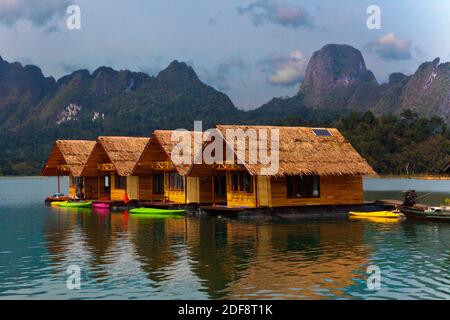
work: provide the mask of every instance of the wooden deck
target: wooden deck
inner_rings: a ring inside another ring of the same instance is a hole
[[[402,205],[403,203],[403,201],[392,199],[380,199],[375,201],[376,204],[383,206],[395,208]]]
[[[253,208],[239,207],[213,206],[200,206],[200,209],[210,215],[247,216],[252,216],[256,217],[261,216],[269,216],[287,218],[307,217],[311,218],[320,217],[324,218],[329,217],[338,217],[336,216],[346,217],[349,211],[379,211],[385,209],[388,205],[374,202],[367,202],[363,204],[349,205],[323,205],[301,206],[279,207],[270,208],[266,207]]]

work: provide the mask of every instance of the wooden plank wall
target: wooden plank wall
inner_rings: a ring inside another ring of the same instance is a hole
[[[94,200],[98,200],[98,177],[84,177],[84,187],[85,197],[88,199]],[[104,177],[103,175],[100,179],[101,187],[101,193],[100,198],[104,199],[109,199],[110,197],[110,193],[106,191],[104,181]]]
[[[123,201],[125,193],[125,189],[116,189],[115,186],[115,175],[113,174],[112,173],[110,182],[111,188],[111,201],[115,201],[119,202]]]
[[[256,207],[255,188],[253,188],[253,193],[234,192],[232,191],[231,182],[231,172],[227,172],[227,206],[230,207]]]
[[[180,204],[184,204],[185,202],[185,194],[184,190],[165,190],[165,195],[171,203],[172,202]]]
[[[200,176],[199,178],[198,176],[199,182],[199,203],[204,204],[211,204],[212,202],[212,184],[211,182],[212,176]]]
[[[275,207],[286,206],[313,205],[333,205],[356,204],[360,204],[364,203],[364,199],[362,177],[356,176],[326,176],[320,178],[320,198],[314,198],[288,199],[287,194],[286,179],[284,178],[277,179],[271,178],[271,206]]]
[[[264,176],[258,176],[257,179],[258,200],[258,205],[262,207],[270,207],[271,205],[271,198],[270,193],[271,195],[271,190],[270,177]]]
[[[199,177],[187,177],[187,203],[200,203],[199,184]]]
[[[77,186],[73,185],[73,181],[72,180],[73,176],[71,175],[69,175],[69,196],[71,197],[75,197],[76,195],[76,187]]]
[[[152,189],[151,191],[152,183],[152,179],[150,175],[141,175],[143,176],[139,176],[139,200],[142,201],[162,201],[164,197],[164,194],[152,194]]]
[[[139,200],[145,201],[149,201],[151,198],[152,193],[151,192],[151,176],[140,176],[139,179]]]
[[[135,176],[128,176],[127,179],[127,190],[128,196],[130,200],[138,200],[139,194],[139,177]]]

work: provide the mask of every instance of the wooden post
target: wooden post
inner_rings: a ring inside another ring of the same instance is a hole
[[[150,201],[153,202],[153,196],[154,180],[154,172],[152,172],[150,178]]]
[[[211,182],[212,190],[212,205],[214,206],[216,205],[215,200],[215,177],[213,172],[212,177],[212,184]]]
[[[98,180],[97,178],[98,182],[97,180],[98,186],[98,190],[97,195],[98,193],[97,200],[99,200],[101,199],[101,187],[100,176],[100,172],[98,169]]]
[[[257,180],[257,176],[254,176],[254,182],[255,198],[255,203],[257,208],[259,207],[258,200],[258,191],[257,187],[258,189]]]
[[[58,178],[57,176],[58,184],[58,194],[62,193],[61,192],[60,185],[60,176],[58,172]]]
[[[187,178],[188,177],[184,176],[184,192],[185,200],[185,204],[187,204]]]

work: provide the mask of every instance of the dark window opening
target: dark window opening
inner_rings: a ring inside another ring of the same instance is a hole
[[[156,194],[163,194],[164,192],[164,174],[154,174],[153,177],[153,193]]]
[[[72,186],[76,186],[83,185],[84,183],[84,178],[82,177],[72,177]]]
[[[170,190],[177,190],[179,191],[184,190],[184,177],[179,175],[177,172],[170,172],[168,175],[168,186]]]
[[[220,197],[226,196],[226,176],[222,175],[216,175],[218,176],[214,176],[214,189],[215,195],[219,196]]]
[[[122,176],[115,175],[115,189],[126,189],[126,177]]]
[[[253,193],[253,178],[249,173],[245,172],[234,172],[231,174],[232,184],[231,182],[232,187],[232,191],[235,192]]]
[[[287,198],[313,198],[320,197],[320,176],[290,176],[286,178],[287,192]]]

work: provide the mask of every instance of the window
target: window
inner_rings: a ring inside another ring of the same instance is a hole
[[[214,187],[215,195],[220,196],[218,197],[225,196],[226,196],[226,176],[224,175],[215,175],[214,178]]]
[[[109,192],[110,188],[110,176],[105,176],[104,179],[104,188],[106,192]]]
[[[72,177],[72,186],[76,186],[85,184],[84,183],[84,181],[83,177]]]
[[[122,176],[115,175],[115,189],[126,189],[126,177]]]
[[[231,179],[232,191],[235,192],[253,193],[253,178],[249,173],[245,172],[233,172],[231,175]]]
[[[313,133],[317,136],[332,136],[332,133],[327,129],[312,129]]]
[[[172,172],[168,173],[168,185],[170,190],[184,190],[184,177],[180,176],[177,172]]]
[[[320,197],[320,176],[291,176],[286,178],[287,188],[287,198],[311,198]]]
[[[154,174],[153,177],[153,193],[156,194],[163,194],[164,192],[164,175],[162,174]]]

